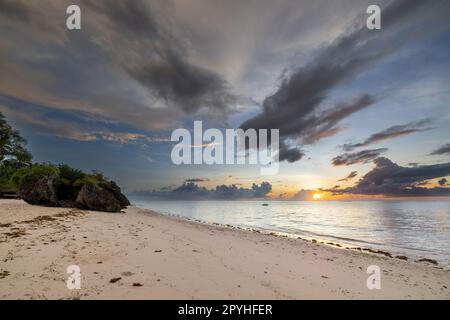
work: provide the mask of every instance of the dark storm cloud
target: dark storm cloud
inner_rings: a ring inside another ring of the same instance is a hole
[[[304,152],[299,149],[294,147],[292,148],[288,147],[285,142],[281,142],[279,148],[279,161],[287,161],[291,163],[298,161],[303,158],[304,154]]]
[[[450,143],[442,146],[431,153],[431,155],[437,155],[450,154]]]
[[[327,111],[320,111],[323,102],[327,99],[331,92],[344,82],[356,76],[371,66],[378,60],[396,51],[399,47],[398,37],[402,30],[404,19],[409,18],[430,2],[426,1],[414,1],[400,0],[393,1],[383,9],[383,30],[380,32],[368,30],[364,23],[357,23],[345,34],[320,51],[310,63],[292,72],[284,77],[278,90],[272,95],[264,100],[262,106],[262,113],[244,122],[241,127],[245,129],[249,128],[262,129],[260,128],[280,129],[280,138],[285,139],[297,139],[300,144],[312,144],[323,138],[336,134],[340,129],[338,125],[339,121],[376,102],[375,98],[367,94],[349,103],[342,103]],[[280,159],[290,159],[280,153]]]
[[[439,180],[438,183],[440,186],[444,186],[448,184],[448,180],[445,178],[443,178]]]
[[[342,179],[338,180],[339,181],[347,181],[351,180],[356,177],[358,173],[356,172],[358,171],[352,171],[348,176]]]
[[[364,164],[369,162],[379,157],[380,155],[388,150],[387,148],[381,148],[377,149],[364,150],[359,152],[353,153],[346,153],[336,157],[332,159],[332,164],[335,166],[340,166],[345,165],[347,166],[355,164]]]
[[[98,14],[107,18],[112,25],[116,33],[113,37],[114,41],[125,46],[117,46],[119,63],[123,70],[147,89],[151,94],[170,106],[176,107],[188,113],[192,113],[202,108],[225,112],[228,107],[237,100],[232,93],[226,81],[218,73],[188,62],[189,53],[184,42],[177,33],[175,26],[167,16],[172,12],[161,1],[151,2],[146,2],[142,0],[128,0],[126,1],[86,1],[90,6],[96,10]],[[124,51],[132,49],[132,56]]]
[[[123,32],[129,33],[129,35],[136,36],[136,34],[147,37],[154,37],[160,32],[156,21],[155,20],[154,13],[148,3],[140,0],[134,1],[123,0],[121,1],[112,0],[106,1],[100,0],[85,0],[84,3],[85,3],[100,14],[107,16],[113,21],[118,29],[122,29]]]
[[[0,0],[0,15],[4,16],[5,17],[12,17],[21,19],[28,20],[31,18],[31,11],[28,6],[21,1],[19,0]]]
[[[30,1],[18,0],[0,0],[0,17],[2,21],[18,22],[26,25],[26,26],[31,28],[34,35],[39,34],[41,37],[58,41],[65,38],[64,34],[64,30],[59,27],[57,22],[59,19],[54,20],[46,16],[47,11],[54,9],[53,5],[40,4],[39,2],[34,3]],[[60,22],[63,22],[64,16],[60,15],[61,19]]]
[[[425,165],[414,167],[403,167],[396,164],[386,158],[382,157],[374,160],[375,168],[362,177],[354,187],[338,190],[333,189],[327,190],[336,194],[350,193],[351,194],[377,195],[396,196],[450,196],[450,188],[445,188],[439,187],[429,188],[419,187],[427,180],[448,176],[450,173],[450,163],[445,163],[433,165]]]
[[[179,125],[177,121],[202,109],[203,114],[215,114],[220,111],[222,116],[236,100],[227,83],[220,74],[191,62],[191,50],[189,40],[180,33],[174,20],[175,12],[171,1],[146,1],[142,0],[106,1],[79,0],[75,2],[82,8],[82,32],[68,32],[65,27],[66,9],[71,2],[63,0],[23,1],[0,0],[0,17],[2,24],[0,47],[0,94],[21,99],[44,106],[70,112],[76,110],[128,124],[138,130],[151,131],[172,128]],[[69,136],[62,125],[48,130],[59,136]]]
[[[348,152],[353,150],[359,147],[362,147],[382,141],[392,139],[401,136],[424,131],[432,129],[423,127],[428,124],[431,120],[425,119],[419,121],[413,122],[403,125],[398,125],[392,126],[380,132],[376,133],[372,135],[361,143],[351,144],[346,144],[342,146],[344,150]]]
[[[191,179],[187,179],[186,178],[185,183],[194,182],[192,183],[202,182],[206,182],[211,180],[207,178],[189,178]]]
[[[197,200],[220,199],[252,199],[265,198],[272,190],[272,185],[267,182],[262,182],[260,185],[254,184],[249,188],[238,187],[236,184],[228,185],[222,185],[218,186],[214,189],[208,189],[205,187],[201,187],[193,182],[185,182],[180,186],[171,190],[167,190],[143,192],[136,192],[131,195],[135,196],[153,198],[157,199],[178,200]]]
[[[191,65],[180,56],[169,53],[163,61],[148,62],[144,64],[130,67],[127,67],[127,72],[134,78],[149,89],[149,91],[166,102],[183,110],[188,113],[194,112],[201,108],[208,108],[219,111],[225,111],[230,105],[236,101],[235,98],[228,90],[226,82],[218,75],[213,72],[203,68]]]

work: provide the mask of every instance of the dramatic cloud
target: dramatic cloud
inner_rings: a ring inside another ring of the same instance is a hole
[[[376,133],[372,135],[361,143],[351,144],[347,144],[343,145],[343,149],[348,152],[352,151],[357,148],[366,146],[382,141],[414,133],[423,131],[430,130],[430,128],[424,128],[424,125],[427,125],[430,121],[427,119],[409,123],[404,125],[400,125],[392,126],[380,132]]]
[[[353,153],[346,153],[342,155],[336,157],[332,159],[332,164],[335,166],[340,166],[345,165],[347,166],[359,163],[365,164],[379,157],[380,155],[388,150],[387,148],[380,148],[378,149],[364,150],[359,152]]]
[[[339,181],[347,181],[351,180],[356,177],[358,173],[356,172],[358,171],[352,171],[348,176],[342,179],[338,180]]]
[[[445,178],[443,178],[439,180],[438,183],[440,186],[444,186],[448,184],[448,180]]]
[[[192,48],[187,37],[175,21],[175,8],[171,1],[148,1],[142,0],[102,1],[81,0],[76,3],[82,8],[82,32],[68,31],[65,26],[66,11],[69,1],[44,0],[39,2],[0,0],[1,31],[0,56],[0,96],[18,98],[26,102],[38,104],[51,110],[55,108],[66,111],[88,112],[92,115],[126,123],[136,129],[149,131],[172,128],[179,125],[178,120],[201,111],[203,116],[220,114],[222,119],[237,100],[226,80],[218,73],[204,66],[192,62],[191,56]],[[59,134],[67,136],[63,131]]]
[[[235,97],[230,92],[226,81],[218,74],[210,70],[190,63],[188,59],[189,53],[185,44],[180,37],[176,28],[170,17],[173,12],[163,2],[157,1],[153,3],[141,0],[130,0],[113,2],[107,0],[103,1],[86,1],[101,16],[105,16],[115,30],[117,34],[109,34],[111,43],[117,43],[114,47],[116,57],[119,63],[124,70],[146,88],[156,97],[161,99],[170,106],[174,106],[188,112],[194,112],[201,108],[215,109],[224,111],[231,103],[235,102]],[[132,50],[132,55],[127,51]]]
[[[297,148],[289,148],[286,143],[282,141],[279,146],[279,161],[287,161],[291,163],[295,162],[301,159],[305,155],[303,151],[302,151]]]
[[[185,183],[191,183],[206,182],[210,181],[210,179],[206,178],[189,178],[191,179],[187,179],[186,178]]]
[[[241,127],[245,129],[249,128],[262,129],[260,128],[280,129],[280,136],[285,139],[297,139],[300,144],[312,144],[323,138],[336,134],[340,129],[338,125],[339,121],[375,103],[377,99],[367,94],[356,98],[351,102],[340,103],[325,111],[321,110],[323,102],[327,99],[331,92],[345,81],[353,78],[370,67],[378,60],[397,50],[400,42],[398,38],[403,30],[405,17],[411,18],[427,5],[428,1],[412,1],[401,0],[392,2],[383,9],[383,32],[373,32],[366,27],[365,23],[358,22],[345,34],[320,51],[311,62],[297,70],[285,76],[278,90],[272,95],[264,100],[262,113],[244,122]],[[281,152],[280,159],[300,159],[301,157],[284,156]],[[294,147],[281,150],[292,154]]]
[[[170,142],[169,134],[164,135],[152,135],[145,133],[133,131],[124,131],[129,128],[119,123],[113,123],[107,119],[87,113],[71,111],[63,112],[53,108],[47,108],[37,105],[30,104],[24,101],[19,101],[16,99],[6,99],[0,96],[0,112],[4,113],[16,124],[23,125],[32,130],[34,134],[51,135],[67,139],[78,141],[101,141],[113,142],[121,144],[128,144],[143,145],[153,143],[157,143]],[[22,108],[15,107],[20,104]]]
[[[431,155],[437,155],[450,154],[450,143],[442,146],[431,153]]]
[[[18,18],[23,19],[30,19],[31,14],[29,9],[25,4],[20,1],[16,0],[3,0],[1,1],[0,2],[0,12],[5,16],[9,16]]]
[[[336,194],[342,194],[346,193],[355,194],[374,195],[397,196],[450,196],[450,188],[445,188],[439,187],[429,188],[419,187],[428,180],[450,175],[450,163],[445,163],[433,165],[425,165],[413,167],[403,167],[396,164],[386,158],[382,157],[374,160],[375,168],[362,177],[356,185],[352,187],[340,190],[333,189],[327,190]]]
[[[259,185],[253,184],[251,188],[238,187],[237,185],[233,184],[228,186],[224,185],[216,186],[216,189],[208,189],[205,187],[201,187],[193,182],[186,182],[174,189],[157,191],[141,192],[136,192],[132,194],[132,196],[145,197],[149,198],[173,200],[197,200],[220,199],[261,199],[267,197],[272,190],[272,185],[267,182],[263,182]]]

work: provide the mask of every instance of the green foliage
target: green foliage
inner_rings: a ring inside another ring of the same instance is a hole
[[[0,196],[4,193],[14,193],[18,191],[20,187],[26,184],[31,184],[44,177],[50,175],[55,175],[60,199],[73,199],[84,184],[94,185],[96,187],[101,187],[109,182],[102,173],[95,171],[91,174],[87,174],[78,169],[75,169],[65,164],[55,165],[46,163],[36,164],[31,163],[32,155],[25,149],[26,141],[20,135],[18,131],[13,129],[6,121],[0,111]]]
[[[11,180],[12,175],[14,174],[17,169],[16,167],[8,165],[2,165],[0,169],[0,194],[7,193],[15,193],[16,191],[16,187],[12,181]]]
[[[59,171],[57,167],[53,165],[49,164],[33,164],[32,166],[20,168],[15,171],[11,178],[11,182],[18,188],[26,183],[32,183],[45,176],[50,175],[59,175]]]
[[[65,164],[61,164],[58,166],[59,172],[59,176],[63,183],[69,185],[73,185],[76,181],[84,179],[84,178],[88,175],[81,171],[82,170],[72,168],[69,166]]]
[[[32,157],[30,153],[25,149],[26,141],[23,139],[18,131],[13,129],[6,121],[2,113],[0,111],[0,195],[4,193],[12,193],[16,192],[16,186],[12,180],[12,177],[18,169],[25,167],[30,166]]]
[[[32,157],[30,153],[25,149],[26,144],[26,140],[21,136],[19,132],[11,127],[6,121],[4,116],[0,111],[0,162],[2,165],[4,161],[15,161],[22,166],[26,166],[31,164]]]

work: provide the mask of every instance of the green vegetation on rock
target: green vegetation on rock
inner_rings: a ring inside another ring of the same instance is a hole
[[[84,209],[117,212],[129,205],[129,201],[121,192],[117,184],[109,180],[101,173],[95,171],[90,175],[78,169],[75,169],[65,164],[56,165],[47,163],[34,164],[31,162],[32,156],[25,148],[26,142],[20,135],[18,131],[13,129],[6,121],[4,117],[0,112],[0,197],[7,195],[16,195],[31,204],[52,206],[75,207]]]

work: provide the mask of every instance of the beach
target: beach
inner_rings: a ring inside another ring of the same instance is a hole
[[[131,206],[122,213],[91,212],[74,209],[31,206],[20,200],[0,200],[0,299],[450,299],[450,271],[429,263],[408,261],[368,252],[362,252],[296,239],[215,225],[204,224],[165,215]],[[67,267],[77,265],[81,273],[81,289],[69,290],[66,283],[68,276]],[[369,266],[377,266],[381,269],[380,289],[368,290],[367,283]]]

